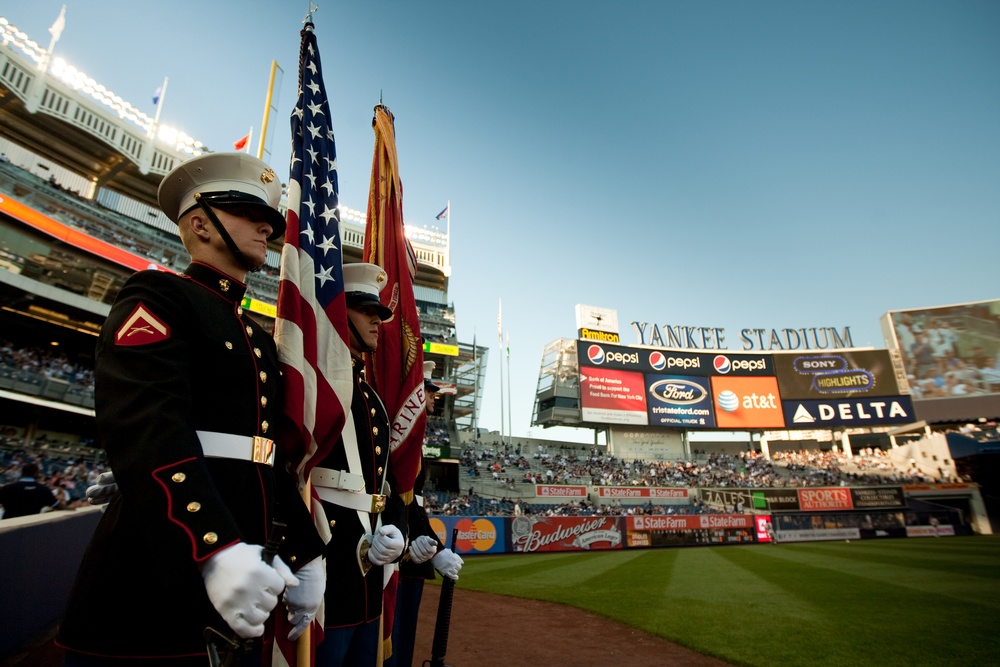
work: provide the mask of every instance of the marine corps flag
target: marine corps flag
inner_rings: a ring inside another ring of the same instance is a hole
[[[367,228],[364,241],[363,260],[381,266],[388,276],[387,287],[381,292],[381,301],[394,312],[392,318],[382,324],[377,351],[370,357],[369,377],[374,378],[377,390],[389,413],[392,432],[390,438],[391,464],[398,493],[407,505],[413,501],[413,486],[421,463],[422,447],[426,424],[423,372],[423,349],[413,288],[416,264],[412,249],[404,233],[402,194],[395,143],[393,117],[386,106],[376,105],[374,120],[375,144],[367,216]]]

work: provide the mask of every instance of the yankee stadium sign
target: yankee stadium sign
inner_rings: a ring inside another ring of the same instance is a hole
[[[854,347],[849,326],[838,331],[835,327],[813,327],[809,328],[758,329],[746,328],[740,330],[740,339],[743,350],[761,350],[838,349]],[[725,328],[660,324],[634,321],[630,322],[636,334],[638,344],[660,347],[696,349],[727,349]]]

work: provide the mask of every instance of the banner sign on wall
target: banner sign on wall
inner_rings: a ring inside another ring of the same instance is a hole
[[[822,401],[782,401],[785,420],[789,428],[826,428],[834,426],[870,426],[878,424],[907,424],[916,421],[913,405],[909,396],[845,399],[833,399]]]
[[[597,488],[597,495],[602,498],[634,499],[641,498],[658,498],[663,499],[667,498],[684,499],[688,498],[689,492],[687,488],[669,487],[622,487],[602,486]]]
[[[754,542],[755,524],[753,515],[641,515],[625,517],[625,528],[628,547],[640,547],[673,546],[703,544],[749,543]]]
[[[587,486],[553,485],[536,485],[535,492],[537,497],[541,498],[546,497],[556,498],[560,499],[565,498],[583,498],[587,497]]]
[[[836,352],[804,354],[774,353],[773,359],[781,393],[783,399],[822,399],[878,396],[897,396],[903,394],[897,382],[897,370],[894,366],[893,359],[888,350],[841,350]]]
[[[579,339],[576,346],[580,381],[580,415],[583,422],[657,427],[680,430],[744,430],[854,426],[913,423],[916,419],[900,364],[888,350],[843,350],[803,353],[703,353],[665,349],[638,348]]]
[[[500,553],[507,552],[505,541],[506,541],[505,521],[503,517],[470,517],[448,516],[431,516],[429,519],[431,527],[441,542],[459,554]],[[451,545],[452,532],[457,528],[458,532],[457,544]]]
[[[622,531],[619,517],[556,517],[534,518],[526,516],[518,516],[511,519],[511,539],[514,552],[534,552],[599,550],[622,549]]]

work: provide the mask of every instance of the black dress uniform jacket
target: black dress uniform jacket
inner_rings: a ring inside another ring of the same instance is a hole
[[[373,566],[363,577],[357,561],[357,546],[362,535],[375,531],[377,514],[367,515],[368,525],[363,527],[356,510],[323,501],[323,508],[330,523],[332,536],[326,548],[327,582],[324,626],[331,628],[356,625],[377,619],[382,612],[383,566]],[[394,491],[395,483],[389,464],[389,421],[384,406],[371,386],[363,379],[360,361],[354,365],[354,389],[351,406],[366,494],[380,493],[386,479],[391,490],[382,515],[382,525],[394,524],[406,535],[403,499]],[[347,472],[348,466],[343,437],[338,444],[319,466]]]
[[[245,285],[203,264],[193,263],[183,276],[151,271],[135,273],[122,289],[106,321],[97,346],[95,396],[98,431],[120,490],[108,505],[85,556],[63,621],[59,643],[69,650],[93,655],[132,658],[206,656],[203,631],[208,625],[230,635],[231,631],[208,600],[199,566],[216,553],[240,541],[263,546],[275,519],[288,525],[279,555],[293,570],[323,553],[323,544],[279,454],[274,467],[252,461],[204,457],[197,430],[252,436],[272,435],[281,407],[281,381],[275,344],[269,334],[241,310]]]
[[[407,515],[408,539],[411,544],[420,536],[427,536],[433,538],[438,544],[438,552],[446,548],[431,526],[426,509],[415,500],[406,507]],[[414,562],[410,559],[405,559],[400,564],[400,577],[431,580],[435,579],[435,571],[431,559],[419,564]],[[426,461],[422,461],[421,469],[416,478],[413,491],[415,495],[421,495],[425,483],[427,472]]]

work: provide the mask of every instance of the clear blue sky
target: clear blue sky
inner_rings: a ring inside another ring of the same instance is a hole
[[[394,113],[408,226],[436,226],[434,215],[452,200],[453,270],[450,290],[461,340],[492,345],[481,426],[500,430],[500,391],[497,306],[503,300],[503,323],[511,338],[513,435],[528,435],[542,347],[558,337],[575,337],[575,303],[618,309],[624,344],[636,343],[629,321],[724,328],[735,350],[740,328],[850,327],[855,344],[883,347],[878,318],[888,310],[1000,298],[1000,2],[952,0],[778,1],[532,1],[343,0],[323,2],[314,17],[335,125],[343,204],[365,209],[373,148],[372,109],[381,96]],[[220,151],[260,123],[271,60],[285,69],[270,161],[288,173],[288,114],[294,98],[300,27],[308,2],[68,0],[65,30],[55,52],[151,115],[151,95],[166,75],[170,78],[161,119]],[[0,13],[44,47],[61,0],[6,0]]]

